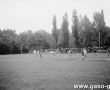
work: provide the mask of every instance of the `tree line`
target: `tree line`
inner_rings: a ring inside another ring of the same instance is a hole
[[[7,29],[4,30],[0,30],[0,54],[11,54],[24,53],[28,53],[29,51],[33,51],[35,49],[45,49],[52,48],[54,47],[54,43],[55,43],[54,39],[51,34],[48,33],[43,30],[36,31],[34,34],[31,30],[26,31],[28,32],[23,32],[19,34],[16,34],[15,30]]]
[[[90,21],[88,17],[87,16],[86,14],[84,17],[81,15],[79,17],[76,10],[73,10],[72,16],[72,20],[71,33],[70,30],[68,28],[69,23],[68,20],[67,13],[65,13],[65,15],[63,17],[62,25],[60,29],[57,28],[56,22],[57,20],[56,21],[56,16],[54,16],[53,21],[53,25],[52,34],[55,39],[56,43],[56,47],[61,47],[65,48],[72,47],[78,48],[89,47],[109,47],[110,45],[110,27],[106,26],[106,25],[104,17],[104,13],[102,9],[101,12],[95,12],[93,15],[93,21]]]
[[[92,47],[99,47],[100,44],[100,47],[109,47],[110,45],[110,28],[107,26],[106,25],[104,17],[104,13],[102,9],[101,12],[95,12],[93,15],[93,21],[90,21],[86,14],[84,17],[80,15],[79,17],[78,14],[76,10],[73,10],[72,17],[72,23],[71,30],[69,30],[69,27],[68,16],[66,12],[62,18],[62,21],[61,28],[58,28],[57,25],[57,20],[56,16],[53,17],[52,26],[53,26],[51,34],[46,32],[45,30],[40,30],[33,33],[32,30],[29,30],[25,32],[23,32],[19,34],[16,33],[15,30],[9,29],[0,30],[0,54],[11,54],[22,53],[26,53],[30,51],[30,52],[34,50],[35,49],[41,49],[58,48],[60,47],[65,48],[75,48]],[[100,34],[100,38],[99,36]]]

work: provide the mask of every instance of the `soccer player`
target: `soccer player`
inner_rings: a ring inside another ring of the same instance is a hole
[[[83,48],[82,53],[82,57],[83,55],[86,59],[87,57],[87,52],[86,48]]]

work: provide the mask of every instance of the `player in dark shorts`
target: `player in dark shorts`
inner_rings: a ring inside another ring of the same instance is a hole
[[[97,54],[97,49],[95,47],[94,52],[96,56]]]
[[[86,48],[83,48],[82,50],[82,54],[83,58],[82,57],[83,61],[86,57],[87,59],[87,52]]]

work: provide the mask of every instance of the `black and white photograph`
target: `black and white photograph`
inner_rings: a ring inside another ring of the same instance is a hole
[[[108,0],[0,0],[0,90],[110,90],[110,1]]]

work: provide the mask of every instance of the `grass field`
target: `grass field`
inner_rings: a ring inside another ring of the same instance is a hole
[[[107,56],[107,54],[100,54],[96,55],[92,54],[88,54],[88,56],[86,59],[82,59],[82,58],[81,54],[74,54],[71,56],[67,54],[58,55],[54,56],[47,54],[46,54],[41,58],[37,56],[25,54],[26,55],[1,55],[0,58],[0,90],[78,90],[73,87],[74,84],[89,84],[87,85],[94,84],[102,84],[106,85],[110,84],[110,57]],[[99,89],[94,89],[97,90]]]

